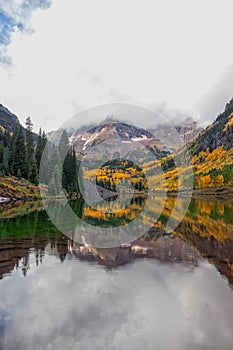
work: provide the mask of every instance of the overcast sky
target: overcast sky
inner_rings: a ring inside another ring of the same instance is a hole
[[[233,4],[232,0],[120,0],[116,1],[110,0],[50,0],[0,0],[0,102],[17,114],[22,123],[29,114],[34,122],[36,131],[40,125],[48,131],[59,127],[63,122],[82,109],[98,104],[118,101],[134,103],[159,110],[166,116],[192,116],[207,123],[213,120],[223,109],[227,101],[233,97],[232,82],[233,78],[232,20]]]

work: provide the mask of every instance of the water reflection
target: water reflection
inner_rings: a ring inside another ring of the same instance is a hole
[[[196,349],[227,350],[232,349],[233,305],[233,295],[224,280],[220,278],[213,267],[208,263],[202,262],[196,268],[180,265],[161,264],[155,260],[146,260],[125,266],[116,270],[106,270],[97,265],[68,259],[61,265],[55,256],[46,254],[42,265],[36,267],[34,255],[30,254],[30,269],[26,279],[21,278],[18,272],[14,270],[13,277],[3,279],[0,285],[0,296],[1,330],[0,348],[5,350],[80,349],[78,350],[96,349],[122,350],[157,349],[192,350]]]
[[[167,198],[163,211],[154,227],[140,239],[130,244],[110,249],[99,249],[78,244],[59,233],[47,216],[40,203],[35,203],[13,206],[6,202],[0,211],[0,278],[4,277],[0,283],[0,350],[80,349],[138,350],[144,348],[150,350],[158,349],[191,350],[201,349],[228,350],[232,349],[233,341],[232,331],[233,323],[233,294],[227,283],[233,285],[233,202],[229,201],[197,199],[192,201],[186,216],[174,233],[168,234],[163,230],[174,207],[175,198]],[[95,214],[79,202],[72,202],[72,207],[81,217],[90,220],[95,220]],[[140,200],[132,203],[135,210],[124,214],[131,215],[139,210]],[[148,216],[161,206],[160,202],[157,207],[149,207]],[[110,218],[101,217],[101,225]],[[184,205],[181,199],[176,207]]]
[[[30,268],[29,259],[29,255],[33,252],[37,266],[42,263],[46,254],[53,255],[59,258],[61,262],[70,257],[75,258],[79,260],[94,261],[101,265],[111,268],[126,264],[137,259],[146,257],[168,262],[181,263],[196,266],[201,258],[201,254],[193,247],[183,241],[179,238],[172,235],[165,235],[155,231],[154,241],[137,240],[132,244],[121,247],[109,249],[99,249],[88,246],[83,246],[70,240],[59,233],[48,235],[50,236],[39,235],[35,238],[1,238],[0,261],[0,278],[14,269],[21,269],[24,276],[26,276],[27,272]]]
[[[209,200],[197,199],[192,201],[186,216],[173,234],[165,234],[164,228],[171,214],[176,215],[173,210],[176,198],[167,198],[163,211],[154,227],[147,232],[142,238],[130,244],[118,248],[106,249],[96,249],[89,246],[83,246],[76,243],[59,233],[47,216],[40,203],[32,203],[17,207],[2,209],[0,224],[1,233],[0,248],[0,277],[14,269],[20,259],[24,257],[27,265],[27,258],[32,248],[39,257],[42,252],[50,250],[50,254],[60,255],[61,261],[65,259],[66,255],[72,253],[76,258],[84,260],[95,261],[102,265],[112,268],[140,258],[148,257],[163,261],[184,262],[195,265],[203,257],[208,259],[220,272],[223,276],[227,277],[229,283],[233,286],[233,201]],[[95,220],[95,213],[78,201],[73,201],[71,205],[74,211],[84,219]],[[143,203],[143,199],[137,199],[132,204],[133,210],[128,214],[129,207],[123,215],[134,215]],[[162,204],[158,203],[158,207],[148,207],[147,216],[151,216]],[[105,213],[99,212],[102,216],[100,222],[110,220],[105,217]],[[181,199],[176,207],[184,205]]]

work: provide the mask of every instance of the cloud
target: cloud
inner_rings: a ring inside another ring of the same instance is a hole
[[[59,265],[57,258],[46,255],[43,264],[36,269],[34,256],[31,255],[30,269],[26,278],[22,278],[19,272],[15,272],[13,276],[6,278],[1,282],[0,305],[3,329],[0,342],[1,348],[15,350],[49,350],[77,349],[81,350],[92,349],[126,350],[153,349],[195,350],[200,349],[227,350],[232,348],[232,315],[233,311],[232,294],[226,282],[209,263],[203,262],[197,267],[192,267],[179,264],[162,264],[157,261],[146,260],[127,265],[112,271],[107,270],[97,265],[70,259]]]
[[[111,102],[127,102],[134,103],[147,107],[165,105],[165,112],[176,111],[175,115],[185,115],[207,120],[207,114],[200,108],[199,103],[219,80],[223,72],[233,61],[233,50],[227,50],[231,41],[231,15],[233,8],[232,0],[219,1],[215,0],[188,0],[147,0],[145,3],[139,0],[121,0],[117,1],[105,0],[98,1],[94,0],[69,0],[65,1],[53,0],[52,6],[46,11],[34,11],[29,24],[34,30],[33,35],[12,35],[10,44],[3,47],[8,49],[8,56],[13,58],[14,66],[10,72],[6,72],[0,66],[0,85],[4,87],[1,96],[1,102],[16,113],[22,122],[29,114],[33,120],[36,130],[41,126],[47,130],[55,129],[82,108],[88,108],[94,105]],[[224,89],[223,96],[227,103],[230,87]],[[8,2],[2,0],[2,5],[7,6]],[[213,109],[212,121],[216,115]],[[214,101],[208,101],[211,105]],[[17,17],[17,13],[12,18]]]
[[[18,31],[25,33],[31,33],[32,29],[29,23],[33,12],[37,9],[44,9],[48,8],[51,4],[51,0],[10,0],[6,1],[4,0],[0,0],[0,63],[9,65],[11,62],[11,58],[7,54],[7,48],[11,41],[12,34]]]
[[[233,97],[233,65],[229,65],[220,76],[218,80],[210,89],[201,99],[198,103],[196,107],[199,111],[199,115],[201,115],[203,120],[209,123],[219,114],[225,109],[226,103],[230,101]]]

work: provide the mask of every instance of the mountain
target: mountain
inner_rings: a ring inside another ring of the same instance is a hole
[[[203,129],[191,118],[187,118],[181,122],[177,122],[170,126],[166,125],[158,125],[156,129],[146,130],[127,123],[121,122],[112,117],[107,117],[104,121],[97,126],[82,127],[82,128],[75,131],[71,129],[67,131],[71,135],[71,139],[76,145],[77,151],[81,153],[86,150],[90,149],[94,145],[106,140],[110,137],[119,138],[124,143],[132,143],[140,141],[142,143],[149,146],[153,141],[159,150],[164,150],[163,142],[171,153],[180,148],[184,144],[186,144],[194,139]],[[176,133],[176,135],[172,134]]]
[[[177,123],[175,127],[178,135],[178,142],[170,145],[170,150],[176,150],[174,154],[182,160],[184,150],[181,145],[186,143],[191,156],[191,162],[190,166],[193,170],[194,174],[194,188],[201,189],[233,187],[233,99],[227,104],[225,109],[209,127],[202,131],[196,122],[189,118],[181,123]],[[81,134],[78,132],[72,134],[71,139],[75,146],[76,152],[81,156],[91,153],[90,150],[96,145],[102,142],[105,142],[110,153],[112,139],[118,138],[122,143],[133,144],[139,143],[142,147],[145,146],[149,149],[155,150],[157,159],[161,159],[163,171],[165,172],[166,183],[162,180],[163,174],[158,175],[154,175],[158,166],[161,166],[155,158],[152,162],[150,156],[140,157],[140,152],[135,155],[139,165],[144,164],[144,168],[152,178],[153,188],[156,190],[163,190],[162,186],[166,186],[168,190],[177,190],[179,186],[178,174],[173,160],[173,156],[164,150],[163,139],[167,141],[177,139],[171,133],[174,129],[168,130],[167,127],[162,126],[152,131],[142,129],[126,123],[118,122],[111,120],[105,120],[102,124],[83,131]],[[124,173],[118,174],[110,169],[109,165],[103,170],[101,181],[106,177],[120,175],[121,178]],[[95,159],[97,155],[93,154],[90,158],[93,167],[89,169],[95,169],[97,166]],[[182,169],[181,164],[181,171],[185,174],[187,167]],[[120,164],[115,164],[118,169]],[[131,168],[131,164],[126,164]],[[197,137],[192,140],[195,135]]]
[[[198,136],[199,134],[203,129],[198,123],[199,122],[195,121],[190,117],[189,117],[184,120],[179,122],[174,123],[174,126],[179,135],[182,142],[182,143],[186,144],[190,142]]]
[[[97,126],[91,128],[85,131],[80,134],[79,131],[75,133],[70,137],[72,141],[75,146],[77,152],[81,154],[85,154],[94,146],[101,143],[114,139],[120,140],[122,143],[126,143],[130,144],[139,143],[145,146],[155,146],[159,151],[164,152],[164,147],[160,141],[150,132],[144,129],[126,123],[107,120],[104,122]]]
[[[171,125],[163,124],[157,126],[156,129],[152,130],[153,134],[159,139],[163,142],[165,142],[171,153],[176,152],[183,145],[188,143],[195,139],[203,129],[199,124],[190,117],[189,117],[184,120],[171,122]],[[173,137],[167,137],[169,136],[173,134]]]
[[[192,166],[194,174],[194,188],[199,189],[203,191],[203,189],[214,190],[218,189],[218,193],[233,193],[229,188],[233,188],[233,98],[226,106],[224,112],[219,115],[213,123],[200,133],[198,137],[188,144],[187,147],[190,153],[192,162]],[[177,174],[174,169],[174,163],[170,162],[172,164],[166,167],[166,172],[167,184],[170,189],[177,189],[177,181],[175,181]],[[176,154],[176,157],[182,159],[184,149],[180,149]],[[163,164],[169,164],[171,156],[163,160]],[[161,181],[157,177],[156,181],[157,185]],[[185,171],[185,168],[181,170]]]
[[[81,160],[85,155],[85,165],[86,169],[85,176],[95,181],[95,170],[98,169],[100,164],[106,164],[101,169],[102,175],[97,179],[97,183],[102,187],[109,189],[107,190],[115,191],[115,185],[121,180],[125,180],[130,177],[138,189],[144,188],[144,182],[142,174],[139,168],[136,169],[133,164],[141,165],[153,159],[159,159],[163,158],[169,154],[162,143],[150,132],[146,130],[127,123],[119,122],[107,119],[102,123],[85,131],[80,134],[80,129],[70,136],[70,141],[74,146],[77,157]],[[131,161],[127,160],[124,162],[120,158],[133,160]],[[122,156],[121,150],[125,154]],[[114,140],[117,140],[116,144]],[[98,148],[102,146],[104,148]]]
[[[143,174],[141,174],[140,166],[143,164],[146,169],[149,176],[154,177],[154,189],[161,189],[161,184],[166,185],[169,190],[176,190],[178,187],[178,179],[173,157],[165,148],[163,144],[163,138],[167,140],[174,139],[169,130],[162,126],[155,130],[146,130],[124,122],[120,122],[112,118],[106,118],[102,123],[96,126],[83,127],[82,129],[69,131],[70,142],[74,145],[76,154],[80,159],[84,156],[88,154],[89,170],[98,169],[99,163],[106,164],[106,168],[102,170],[100,182],[106,182],[106,175],[118,177],[119,174],[121,179],[130,178],[134,173],[135,183],[138,176],[137,186],[141,187],[139,181],[143,182]],[[226,105],[225,109],[210,126],[200,132],[200,128],[192,119],[188,118],[182,123],[174,124],[180,140],[181,141],[187,142],[197,134],[198,136],[187,144],[192,160],[191,166],[194,173],[194,188],[199,189],[219,188],[221,189],[233,187],[233,99]],[[12,133],[16,126],[20,125],[17,116],[9,111],[6,107],[0,104],[0,132],[6,130]],[[121,159],[120,154],[117,149],[113,145],[113,139],[117,139],[125,148],[139,166],[138,169],[134,168],[133,162],[124,163],[108,164],[109,159]],[[162,161],[162,166],[166,179],[166,184],[155,173],[156,168],[160,165],[158,159]],[[106,154],[99,154],[95,147],[103,142],[106,146]],[[174,153],[181,160],[184,150],[182,147]],[[175,144],[171,144],[171,149],[175,150],[179,146]],[[155,159],[151,161],[150,151],[154,153]],[[59,130],[51,135],[55,136],[59,134]],[[181,170],[185,173],[185,169],[181,166]],[[114,187],[108,186],[111,191]],[[34,134],[34,140],[36,141],[36,134]],[[147,153],[141,151],[146,149]]]
[[[226,149],[230,149],[233,145],[233,98],[226,106],[224,112],[219,115],[215,121],[202,132],[200,134],[196,140],[189,147],[191,151],[194,155],[204,151],[204,152],[208,151],[211,152],[215,150],[220,147],[224,147]]]
[[[38,135],[32,132],[33,125],[29,116],[26,120],[27,129],[21,125],[17,116],[11,112],[4,106],[0,103],[0,197],[19,199],[38,198],[39,192],[36,186],[38,183],[38,172],[43,145],[42,142],[42,135]]]
[[[233,187],[233,98],[226,106],[224,112],[220,114],[214,122],[207,129],[200,133],[197,139],[192,142],[188,147],[192,156],[192,163],[194,168],[195,182],[195,187],[198,188],[213,188],[211,187],[220,188],[225,186],[229,187]]]
[[[106,118],[103,122],[96,126],[87,129],[77,130],[70,135],[70,143],[73,143],[76,154],[79,159],[85,159],[85,166],[84,178],[97,183],[102,188],[112,191],[116,191],[116,185],[124,185],[129,179],[137,191],[143,191],[147,189],[145,177],[140,167],[146,162],[150,162],[152,158],[155,160],[165,158],[169,153],[161,142],[149,131],[124,122],[119,122],[114,119]],[[56,141],[59,132],[50,136]],[[99,169],[101,163],[103,166]],[[98,174],[96,178],[96,171]]]
[[[5,107],[1,104],[0,105],[0,127],[3,131],[6,130],[10,132],[14,132],[13,131],[19,124],[19,120],[17,116],[11,112]]]
[[[7,131],[11,133],[20,125],[19,118],[13,113],[4,106],[1,103],[0,106],[0,131]],[[37,134],[33,132],[33,135],[34,141],[37,141],[38,136]],[[26,130],[24,126],[22,126],[23,130],[24,133]]]

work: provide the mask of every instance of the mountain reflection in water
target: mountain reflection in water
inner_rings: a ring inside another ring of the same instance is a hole
[[[224,350],[231,350],[233,346],[233,295],[230,287],[233,283],[233,202],[229,201],[196,199],[191,202],[186,216],[173,234],[166,234],[164,228],[174,207],[175,198],[167,198],[162,214],[154,227],[141,238],[131,244],[111,249],[100,249],[78,244],[59,233],[48,218],[40,203],[16,204],[4,203],[0,210],[0,291],[0,350],[80,349],[138,350],[142,348],[150,350],[158,349],[191,350],[199,349]],[[94,222],[96,213],[76,201],[70,204],[80,217]],[[122,220],[137,213],[139,201],[132,202],[133,207],[130,213],[126,213],[115,220]],[[109,218],[100,217],[99,224],[104,225]],[[149,208],[152,213],[157,208]],[[179,206],[185,205],[180,201]]]
[[[58,232],[49,219],[41,204],[37,202],[17,206],[5,203],[0,214],[0,227],[1,231],[0,246],[0,277],[17,267],[20,261],[24,265],[23,270],[25,275],[28,268],[28,255],[33,251],[37,263],[42,260],[46,252],[60,257],[61,262],[71,255],[81,260],[95,261],[102,265],[110,268],[125,264],[138,258],[154,258],[162,261],[181,262],[197,265],[199,260],[206,258],[216,267],[223,276],[227,277],[229,284],[233,285],[233,201],[209,200],[198,199],[191,202],[186,216],[172,234],[165,233],[164,228],[174,207],[175,198],[167,198],[163,211],[154,227],[149,230],[143,237],[124,247],[106,249],[94,248],[90,246],[86,247],[74,242]],[[83,219],[94,222],[96,213],[88,207],[83,206],[79,201],[75,201],[70,203],[74,211]],[[137,214],[143,201],[136,199],[131,206],[131,217]],[[109,220],[104,213],[98,211],[98,218],[96,222],[102,225]],[[149,208],[148,216],[153,214],[158,208]],[[118,213],[118,217],[127,218],[128,207],[125,214]],[[186,205],[181,200],[179,206]],[[99,219],[102,214],[102,220]]]

